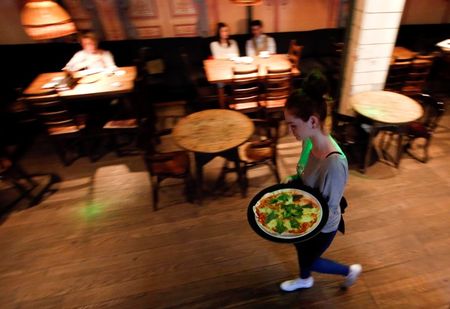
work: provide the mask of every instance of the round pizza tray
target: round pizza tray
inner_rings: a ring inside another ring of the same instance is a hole
[[[327,221],[329,209],[328,208],[327,203],[319,191],[305,185],[296,183],[294,184],[291,183],[287,184],[277,184],[264,189],[254,196],[248,207],[247,214],[248,221],[253,230],[261,237],[270,241],[281,243],[298,243],[312,238],[320,232]],[[316,223],[314,228],[306,233],[298,236],[290,235],[285,236],[285,235],[273,233],[269,233],[260,226],[254,208],[263,196],[274,191],[282,190],[283,189],[293,189],[306,196],[307,197],[315,199],[315,202],[320,206],[322,213],[320,220]]]

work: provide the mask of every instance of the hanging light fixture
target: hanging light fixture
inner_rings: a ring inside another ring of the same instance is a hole
[[[76,28],[69,15],[60,5],[50,0],[27,0],[27,1],[22,9],[21,16],[21,21],[25,31],[33,40],[43,40],[56,38],[66,36],[76,32]]]
[[[238,5],[247,6],[251,6],[258,5],[262,3],[262,0],[231,0],[231,2]]]

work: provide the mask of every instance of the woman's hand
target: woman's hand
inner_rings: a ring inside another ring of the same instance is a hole
[[[292,182],[297,179],[296,175],[290,175],[292,176],[288,176],[281,181],[282,184],[287,184],[291,182]]]

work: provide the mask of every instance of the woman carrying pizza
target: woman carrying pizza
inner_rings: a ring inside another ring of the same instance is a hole
[[[300,277],[295,279],[282,282],[280,288],[284,291],[293,291],[299,289],[312,287],[314,282],[311,272],[315,272],[340,275],[346,277],[342,286],[346,288],[350,286],[355,282],[362,271],[361,265],[355,264],[348,266],[321,257],[332,242],[336,234],[341,218],[340,202],[348,176],[348,166],[346,158],[342,151],[334,140],[324,129],[324,124],[327,114],[327,107],[323,92],[317,85],[321,76],[316,73],[306,79],[303,88],[292,93],[286,102],[285,117],[287,123],[297,140],[302,141],[304,146],[309,145],[308,152],[303,151],[298,167],[297,175],[288,177],[288,182],[297,178],[306,185],[319,190],[327,201],[329,209],[329,218],[319,234],[311,239],[295,245],[297,252],[300,270]]]

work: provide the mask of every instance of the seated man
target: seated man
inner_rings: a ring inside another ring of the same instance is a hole
[[[63,69],[69,71],[77,71],[85,69],[96,70],[96,69],[113,71],[117,68],[114,62],[112,54],[108,51],[103,50],[98,48],[98,41],[94,33],[90,32],[80,35],[80,42],[82,46],[82,50],[77,52],[70,60]]]
[[[251,29],[253,37],[246,42],[246,56],[258,56],[261,51],[267,51],[271,54],[276,54],[276,45],[275,40],[271,37],[263,33],[263,23],[259,20],[253,20],[251,23]]]

